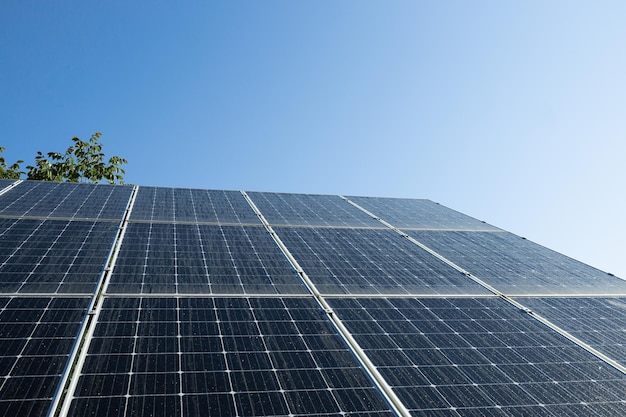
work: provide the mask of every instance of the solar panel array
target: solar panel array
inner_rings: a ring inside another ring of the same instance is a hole
[[[0,416],[298,416],[621,416],[626,414],[626,282],[480,221],[425,200],[33,182],[2,181],[0,189]]]

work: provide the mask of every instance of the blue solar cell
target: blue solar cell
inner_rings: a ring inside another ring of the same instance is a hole
[[[437,415],[456,410],[462,415],[490,415],[497,410],[506,410],[503,415],[518,415],[514,410],[529,410],[540,407],[557,416],[563,406],[568,406],[568,416],[583,416],[600,414],[607,409],[616,410],[624,407],[626,399],[626,379],[623,374],[514,307],[498,298],[380,299],[330,299],[329,303],[408,409],[417,415]],[[405,322],[401,329],[396,325]],[[354,314],[357,309],[362,314]]]
[[[409,235],[505,294],[515,295],[570,294],[626,294],[626,281],[615,277],[510,233],[500,232],[452,232],[430,231],[408,231]]]
[[[188,416],[208,407],[217,415],[375,415],[392,416],[388,406],[313,298],[158,298],[106,299],[80,377],[70,411],[70,415],[102,415],[99,410],[106,410],[111,415],[124,415],[124,407],[136,410],[139,416],[149,414],[155,398],[179,398],[179,404],[170,406],[169,412],[177,410]],[[323,357],[332,357],[336,366],[331,369],[319,359]],[[122,332],[110,331],[120,325],[119,317],[127,318]],[[163,321],[163,313],[169,317],[173,312],[175,321]],[[176,325],[176,332],[162,331],[164,325],[168,328]],[[113,409],[109,404],[123,404],[123,408]],[[306,318],[304,326],[295,317]],[[136,333],[129,337],[132,328]]]
[[[337,226],[360,227],[382,227],[381,223],[346,202],[338,196],[326,195],[293,194],[248,192],[249,196],[268,222],[273,225],[308,226]]]
[[[263,227],[146,223],[131,223],[128,227],[108,290],[111,293],[121,293],[244,294],[291,293],[302,294],[307,292],[296,272]]]
[[[24,181],[0,197],[0,216],[58,218],[93,219],[116,219],[121,220],[129,201],[133,188],[129,186],[115,186],[96,184]]]
[[[0,219],[0,293],[92,293],[106,262],[109,251],[113,244],[118,227],[117,223],[99,221],[93,222],[25,219]]]
[[[136,220],[192,222],[204,222],[224,224],[260,224],[260,220],[240,192],[236,191],[229,191],[152,187],[140,187],[137,194],[130,220]]]
[[[500,229],[428,200],[420,199],[384,198],[368,197],[348,197],[349,200],[398,228],[417,229],[454,230],[500,230]]]
[[[626,366],[626,298],[519,298],[521,303],[557,325],[569,333],[613,359]]]
[[[76,342],[77,334],[89,300],[85,298],[13,298],[1,297],[0,305],[0,416],[33,415],[45,415],[57,391],[61,375],[65,370],[70,352]]]
[[[329,294],[487,294],[486,290],[462,274],[391,230],[334,228],[292,228],[276,227],[276,232],[320,292]]]

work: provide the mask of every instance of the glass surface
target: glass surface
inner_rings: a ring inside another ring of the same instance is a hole
[[[387,405],[313,298],[126,298],[106,300],[82,370],[70,412],[72,416],[97,415],[108,416],[125,415],[125,409],[133,410],[138,415],[153,415],[153,407],[159,403],[163,416],[175,412],[184,416],[208,415],[233,416],[354,415],[393,416]],[[331,366],[323,357],[335,358]]]
[[[346,197],[351,201],[398,228],[464,230],[500,230],[495,227],[461,213],[440,205],[429,200],[421,199],[386,198],[366,197]]]
[[[24,181],[0,197],[0,216],[17,216],[55,218],[97,219],[122,219],[132,191],[132,186],[117,186],[98,184],[47,182],[31,181]]]
[[[260,221],[241,193],[237,191],[226,191],[156,187],[139,187],[131,215],[131,220],[171,221],[188,222],[208,222],[224,224],[260,224]]]
[[[567,409],[567,416],[621,416],[626,407],[626,378],[623,374],[513,306],[497,298],[474,298],[422,299],[408,298],[380,299],[330,299],[330,304],[405,405],[416,415],[444,415],[453,411],[465,416],[497,415],[502,416],[537,415],[539,409],[548,415],[560,415]]]
[[[508,232],[453,232],[431,231],[408,231],[407,234],[505,294],[515,295],[572,294],[626,294],[626,281],[620,279]]]
[[[0,297],[0,416],[42,416],[46,414],[59,384],[60,378],[66,367],[70,352],[74,344],[89,301],[87,298],[58,298],[42,297],[16,298]]]
[[[487,294],[486,290],[462,274],[390,229],[305,228],[290,228],[276,227],[275,231],[321,293],[328,294]]]
[[[384,227],[382,224],[345,201],[338,196],[330,195],[293,194],[277,193],[247,192],[248,195],[268,222],[273,225],[306,226],[334,226],[357,227]]]
[[[250,226],[224,226],[192,224],[130,223],[116,262],[108,293],[168,293],[191,294],[245,294],[308,293],[299,276],[288,262],[265,228]]]
[[[96,222],[22,219],[0,219],[0,293],[92,293],[104,267],[118,228],[117,222],[94,221]]]
[[[516,300],[566,331],[626,367],[626,298],[584,298],[517,298]]]

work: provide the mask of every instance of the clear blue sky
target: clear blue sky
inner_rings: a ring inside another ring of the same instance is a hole
[[[128,158],[126,181],[133,184],[220,189],[428,198],[521,235],[616,275],[626,276],[626,1],[613,1],[191,1],[45,1],[3,0],[0,6],[0,146],[7,146],[6,158],[32,160],[37,151],[64,151],[73,135],[86,139],[95,131],[102,131],[105,153]]]

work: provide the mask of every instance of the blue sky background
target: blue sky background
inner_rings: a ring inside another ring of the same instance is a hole
[[[36,151],[65,151],[73,135],[86,139],[95,131],[103,131],[104,152],[128,158],[126,181],[133,184],[220,189],[427,198],[499,226],[616,275],[626,277],[626,9],[625,1],[290,1],[45,1],[3,0],[0,6],[0,146],[6,146],[5,158],[32,161]]]

